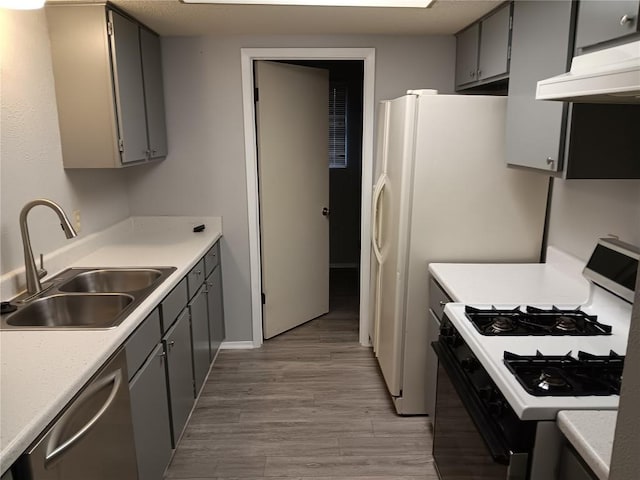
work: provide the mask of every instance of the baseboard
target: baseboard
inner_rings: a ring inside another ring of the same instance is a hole
[[[223,342],[220,347],[222,349],[251,349],[256,348],[253,342],[254,341],[231,341],[227,342]]]

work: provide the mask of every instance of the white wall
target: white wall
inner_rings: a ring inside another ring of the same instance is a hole
[[[44,197],[58,202],[70,216],[73,209],[81,209],[82,235],[99,230],[127,217],[129,213],[125,179],[121,172],[107,171],[67,171],[63,170],[48,33],[44,11],[15,11],[0,9],[0,59],[1,63],[0,98],[1,113],[0,136],[0,275],[23,265],[23,258],[18,219],[20,210],[25,203],[35,198]],[[42,207],[36,207],[28,217],[34,254],[51,252],[67,242],[54,213]]]
[[[554,245],[585,261],[589,258],[597,239],[612,234],[619,236],[620,240],[636,245],[640,245],[640,180],[567,180],[555,179],[552,204],[549,221],[549,244]]]
[[[250,276],[241,84],[240,48],[267,47],[376,47],[376,75],[375,96],[377,100],[401,95],[409,88],[437,88],[448,94],[453,87],[455,42],[453,37],[341,36],[324,37],[306,36],[210,36],[212,37],[163,38],[164,78],[170,155],[163,163],[129,171],[129,192],[132,214],[209,214],[222,216],[224,236],[222,246],[225,304],[228,339],[234,341],[251,340]]]

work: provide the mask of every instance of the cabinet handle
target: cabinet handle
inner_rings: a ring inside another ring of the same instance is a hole
[[[552,168],[554,167],[555,160],[551,157],[547,157],[546,162],[549,167]]]
[[[171,350],[175,344],[175,341],[172,341],[168,342],[168,350]]]
[[[620,19],[620,25],[623,26],[624,26],[628,23],[632,23],[635,17],[627,14],[624,14]]]
[[[470,78],[474,78],[476,72],[475,71],[471,71],[470,74]]]
[[[480,77],[482,73],[482,71],[480,70],[478,70],[477,73],[478,78],[480,78]]]
[[[444,307],[446,304],[447,303],[443,301],[439,301],[439,305],[442,307]]]

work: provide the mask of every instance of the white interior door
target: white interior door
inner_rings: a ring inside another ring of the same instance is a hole
[[[329,218],[322,210],[329,208],[328,116],[329,75],[327,70],[258,60],[255,64],[255,75],[258,98],[256,105],[261,235],[262,282],[265,302],[263,308],[263,331],[266,340],[329,311]]]

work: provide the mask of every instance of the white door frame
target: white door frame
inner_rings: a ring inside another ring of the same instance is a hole
[[[243,104],[249,235],[251,300],[253,346],[257,348],[263,344],[262,316],[260,240],[258,180],[254,99],[253,60],[364,60],[363,93],[362,179],[361,216],[361,232],[359,338],[360,345],[369,346],[369,295],[371,243],[370,239],[371,219],[371,202],[373,178],[373,138],[375,105],[374,98],[375,63],[375,48],[241,48],[242,90]]]

